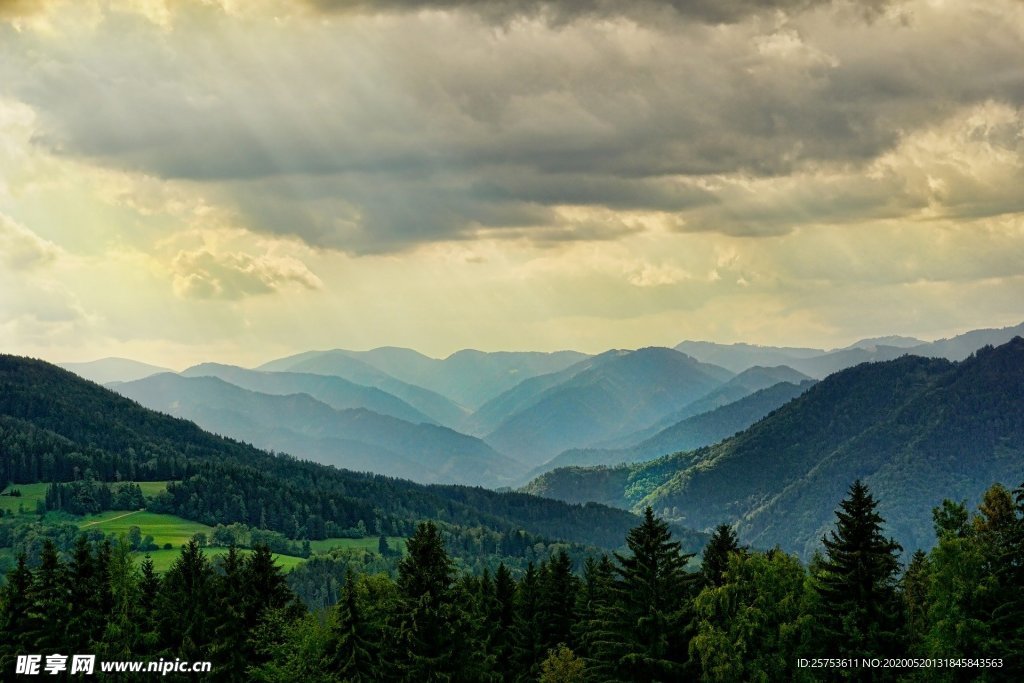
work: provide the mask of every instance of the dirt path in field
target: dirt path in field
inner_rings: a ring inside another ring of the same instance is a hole
[[[136,514],[141,511],[137,510],[113,517],[108,519],[100,520],[84,524],[79,528],[83,528],[97,524],[104,523],[124,518],[125,517]]]

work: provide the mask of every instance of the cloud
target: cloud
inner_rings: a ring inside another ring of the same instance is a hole
[[[20,271],[35,268],[55,260],[59,249],[52,243],[41,238],[33,232],[15,222],[7,216],[0,214],[0,263],[15,271]]]
[[[216,253],[204,249],[190,252],[181,251],[172,262],[174,292],[180,297],[196,299],[216,299],[237,300],[252,296],[272,293],[287,285],[294,284],[307,289],[316,289],[322,286],[321,280],[301,262],[294,258],[267,255],[258,257],[243,253]]]
[[[762,14],[782,11],[799,12],[818,6],[830,4],[832,0],[631,0],[627,3],[616,0],[305,0],[308,5],[325,12],[371,13],[432,11],[466,11],[475,13],[489,20],[504,22],[523,17],[531,18],[540,16],[553,23],[560,24],[579,19],[601,19],[625,17],[641,21],[650,21],[667,18],[683,18],[712,23],[728,23],[738,21],[752,14]],[[887,4],[887,0],[862,0],[856,3],[865,13],[874,14]]]
[[[943,122],[906,134],[896,147],[861,169],[812,171],[774,178],[722,178],[712,192],[718,201],[677,214],[675,229],[685,232],[718,232],[742,236],[768,236],[784,234],[802,225],[841,225],[902,219],[907,221],[972,220],[1024,212],[1024,195],[1019,191],[1024,184],[1024,109],[993,102],[987,102],[958,111]]]
[[[9,97],[26,102],[39,114],[33,145],[56,155],[160,180],[180,181],[250,230],[300,238],[311,246],[363,254],[404,251],[433,242],[503,237],[540,243],[617,239],[630,232],[568,221],[565,207],[675,214],[679,229],[750,236],[783,234],[796,225],[918,216],[937,202],[906,168],[891,167],[877,177],[869,175],[909,138],[988,102],[1019,111],[1024,98],[1024,5],[1008,0],[985,6],[904,1],[863,21],[862,10],[881,3],[764,2],[397,2],[373,3],[318,3],[323,15],[235,15],[214,4],[176,3],[165,25],[125,12],[107,12],[85,30],[69,19],[68,33],[8,32],[0,43],[0,82]],[[969,174],[941,173],[944,207],[984,212],[987,200],[971,209],[964,197],[987,185],[984,169],[972,167]],[[634,22],[622,7],[670,13],[672,21]],[[495,28],[482,13],[518,12],[516,20]],[[69,41],[74,49],[53,50],[56,41]],[[549,22],[559,12],[574,21]]]

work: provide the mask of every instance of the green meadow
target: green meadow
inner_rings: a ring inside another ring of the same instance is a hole
[[[214,528],[172,515],[140,511],[108,511],[97,515],[82,518],[79,527],[84,530],[99,530],[105,534],[126,535],[131,527],[138,526],[143,536],[152,535],[155,543],[161,549],[148,551],[154,563],[154,568],[159,572],[166,571],[180,554],[181,546],[185,544],[197,533],[205,533],[209,537]],[[302,558],[284,555],[274,554],[275,559],[285,572],[289,571],[303,561]],[[226,553],[227,547],[204,548],[204,554],[212,560]],[[139,552],[134,554],[140,562],[147,552]],[[167,542],[173,545],[172,549],[162,549]],[[239,550],[243,555],[251,551],[243,549]]]
[[[114,510],[82,517],[59,512],[48,513],[46,519],[50,521],[66,521],[76,524],[84,531],[99,531],[106,535],[127,535],[131,528],[137,526],[144,537],[151,536],[159,549],[148,552],[158,572],[166,571],[180,554],[180,548],[197,533],[212,534],[213,527],[176,516],[140,510]],[[0,508],[7,514],[17,514],[20,505],[25,514],[35,514],[37,500],[44,500],[48,483],[10,485],[3,493],[17,488],[22,496],[14,497],[0,494]],[[375,554],[378,549],[378,537],[357,538],[332,538],[310,541],[313,554],[324,553],[334,549],[364,550]],[[166,489],[167,481],[154,482],[138,482],[145,497],[151,498]],[[299,557],[275,554],[275,558],[284,571],[289,571],[304,560]],[[405,551],[405,539],[401,537],[387,537],[391,549]],[[204,548],[204,554],[212,560],[225,554],[226,548]],[[13,563],[13,555],[10,549],[0,549],[0,561],[7,560]],[[148,553],[139,551],[136,555],[139,561]],[[162,549],[168,542],[173,549]],[[239,550],[245,554],[249,550]]]
[[[6,514],[17,514],[20,506],[24,513],[35,514],[37,501],[45,499],[45,494],[48,484],[42,483],[35,484],[18,484],[9,486],[0,493],[0,509]],[[20,491],[21,495],[16,497],[5,494],[15,490]]]
[[[162,550],[150,551],[148,554],[153,561],[155,571],[161,573],[167,571],[180,555],[180,547],[172,550]],[[277,565],[286,573],[303,562],[303,558],[277,554],[273,555]],[[226,554],[229,549],[221,547],[204,549],[204,556],[215,562],[217,558]],[[141,563],[147,553],[135,553],[137,561]],[[239,553],[244,555],[252,551],[245,549],[239,549]]]
[[[34,484],[18,484],[10,485],[0,493],[0,510],[4,510],[4,514],[15,514],[19,512],[19,505],[25,514],[35,514],[37,501],[44,500],[49,483],[36,483]],[[145,498],[152,498],[166,489],[168,481],[156,481],[154,482],[137,482]],[[5,495],[14,490],[20,490],[21,496],[16,496]]]
[[[79,527],[83,530],[98,530],[105,534],[127,534],[131,527],[136,526],[140,528],[143,536],[152,535],[155,543],[160,547],[169,542],[176,548],[186,543],[196,533],[202,532],[208,535],[212,532],[212,527],[171,515],[143,511],[111,511],[79,518]]]
[[[310,541],[312,553],[324,553],[337,548],[359,550],[365,550],[377,553],[379,540],[377,536],[357,539],[349,538],[330,538]],[[387,542],[392,551],[398,550],[405,551],[405,537],[388,537]]]

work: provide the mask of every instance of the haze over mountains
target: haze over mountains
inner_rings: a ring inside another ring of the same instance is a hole
[[[528,406],[507,416],[485,438],[490,444],[530,465],[537,465],[567,448],[587,445],[635,431],[654,422],[718,388],[731,378],[731,373],[716,366],[701,363],[686,355],[666,348],[649,348],[631,352],[610,352],[586,363],[586,367],[551,387],[533,394],[527,399]]]
[[[773,411],[800,395],[814,384],[814,380],[807,380],[799,384],[782,382],[710,411],[685,418],[628,447],[617,448],[569,449],[531,471],[530,477],[561,467],[607,465],[640,462],[653,459],[668,453],[691,450],[716,443],[745,429]]]
[[[305,393],[274,395],[249,391],[214,377],[184,377],[167,373],[116,386],[117,392],[152,409],[191,420],[205,429],[267,448],[358,471],[368,471],[429,483],[487,484],[493,486],[510,483],[524,470],[520,464],[500,454],[480,440],[434,424],[410,422],[362,408],[335,409]]]
[[[286,534],[291,538],[323,538],[329,527],[350,527],[361,521],[374,532],[407,534],[424,518],[438,520],[452,536],[490,535],[498,540],[510,537],[531,543],[552,539],[614,549],[638,518],[626,512],[595,505],[575,506],[516,493],[499,493],[476,488],[422,485],[396,479],[335,469],[272,454],[204,431],[189,422],[153,412],[113,392],[42,361],[0,354],[0,471],[0,482],[27,483],[79,480],[83,469],[105,483],[126,477],[134,481],[175,480],[161,501],[174,514],[211,525],[241,523]],[[165,373],[150,379],[173,386],[205,382],[211,391],[231,386],[213,378],[184,378]],[[678,529],[692,548],[700,538]]]
[[[895,335],[862,340],[843,349],[833,350],[685,341],[673,349],[613,350],[591,356],[571,351],[487,353],[468,349],[438,360],[408,349],[388,347],[365,351],[312,351],[275,360],[254,369],[211,363],[199,364],[175,376],[158,367],[117,359],[65,366],[102,383],[152,408],[194,420],[205,428],[264,447],[330,464],[426,482],[466,483],[494,487],[522,485],[531,477],[563,465],[636,463],[713,444],[745,429],[807,390],[813,380],[861,362],[890,360],[908,354],[961,360],[982,345],[1004,343],[1024,329],[1022,325],[1001,330],[980,330],[933,343]]]
[[[307,354],[291,359],[281,359],[260,367],[265,370],[280,370],[284,369],[337,374],[340,355],[356,359],[396,379],[425,388],[444,396],[473,411],[491,398],[534,376],[557,372],[589,356],[572,350],[552,353],[528,352],[499,352],[487,353],[474,350],[461,350],[444,359],[431,358],[410,349],[391,347],[384,347],[368,351],[348,351],[340,350]]]
[[[816,548],[833,517],[835,503],[852,480],[863,479],[882,503],[880,512],[889,522],[888,531],[907,548],[927,547],[934,541],[929,510],[947,496],[977,504],[980,494],[995,481],[1015,487],[1024,473],[1024,339],[1017,337],[997,348],[985,347],[960,363],[914,356],[879,363],[863,364],[835,373],[746,430],[714,446],[671,455],[653,461],[614,468],[568,468],[547,473],[526,487],[528,492],[569,501],[596,501],[628,508],[650,505],[667,517],[699,530],[724,522],[734,525],[743,541],[765,549],[777,545],[806,556]]]
[[[337,350],[322,352],[309,352],[270,362],[256,369],[270,372],[283,371],[340,377],[356,384],[377,388],[392,394],[413,406],[439,423],[449,426],[457,426],[467,417],[468,411],[446,397],[422,387],[403,382],[371,365],[351,356],[349,352]]]
[[[820,349],[759,346],[747,344],[724,344],[684,341],[674,348],[705,362],[717,364],[738,373],[754,365],[775,365],[784,364],[813,377],[820,379],[834,372],[860,363],[890,360],[907,354],[926,357],[944,358],[955,361],[962,360],[982,346],[1003,344],[1015,336],[1024,335],[1024,323],[1010,328],[976,330],[948,339],[926,342],[908,337],[890,336],[861,340],[845,348],[828,351]]]
[[[118,358],[105,358],[94,361],[77,363],[64,363],[59,365],[64,368],[86,379],[102,384],[113,382],[131,381],[164,372],[172,372],[169,369],[128,359]]]

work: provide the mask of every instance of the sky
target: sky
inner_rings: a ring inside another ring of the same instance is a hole
[[[458,349],[597,351],[702,340],[832,348],[874,335],[901,334],[931,339],[1024,321],[1024,1],[868,0],[864,2],[789,0],[0,0],[0,351],[68,362],[118,355],[176,368],[208,359],[249,365],[308,349],[407,346],[440,358]]]

